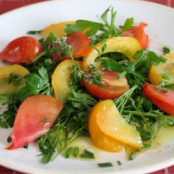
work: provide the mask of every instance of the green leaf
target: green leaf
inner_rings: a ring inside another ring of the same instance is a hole
[[[95,35],[100,29],[104,27],[103,24],[96,22],[85,20],[77,20],[74,24],[70,25],[65,25],[64,27],[66,32],[69,33],[73,32],[74,31],[82,31],[87,30],[87,32],[85,32],[86,36],[88,36]]]
[[[163,53],[166,54],[170,53],[170,49],[166,47],[163,47]]]
[[[120,63],[112,59],[102,59],[101,62],[102,67],[106,70],[111,71],[118,72],[122,73],[120,72],[126,71],[127,73],[131,73],[135,71],[134,65],[132,64],[128,61],[122,62]]]
[[[137,68],[141,66],[142,67],[147,68],[145,69],[149,70],[152,64],[157,65],[161,62],[164,63],[166,62],[166,59],[162,57],[157,55],[155,52],[148,50],[139,50],[141,51],[137,51],[134,56],[134,59],[138,60],[136,61],[135,66]]]
[[[47,70],[43,67],[42,66],[39,70],[39,73],[42,78],[43,80],[44,78],[44,84],[50,83],[49,82]]]
[[[166,80],[170,80],[170,78],[166,73],[162,73],[160,74],[162,78]]]
[[[134,27],[133,23],[134,25],[134,18],[127,18],[123,26],[118,26],[122,29],[122,33],[123,32]]]

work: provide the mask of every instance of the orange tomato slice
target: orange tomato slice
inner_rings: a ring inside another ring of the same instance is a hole
[[[128,124],[120,114],[112,100],[103,100],[95,105],[91,112],[89,116],[88,126],[91,138],[95,145],[100,148],[107,151],[114,152],[120,151],[124,146],[125,144],[135,148],[140,148],[143,146],[141,138],[139,133],[134,126]]]

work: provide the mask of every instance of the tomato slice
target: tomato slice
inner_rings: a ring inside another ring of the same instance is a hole
[[[7,45],[0,53],[0,60],[4,60],[9,63],[15,64],[26,63],[32,63],[33,59],[40,54],[43,50],[41,45],[39,41],[36,39],[32,37],[28,36],[24,36],[17,38],[13,40],[9,43]]]
[[[119,74],[118,72],[104,71],[103,70],[101,74],[102,76],[102,83],[104,83],[104,86],[98,84],[94,82],[92,84],[88,84],[90,78],[83,78],[83,82],[85,87],[88,91],[89,93],[98,98],[103,99],[113,99],[120,96],[128,90],[129,88],[126,77],[124,76],[121,77],[117,79],[117,77]]]
[[[150,100],[151,100],[153,104],[157,106],[158,108],[167,113],[173,116],[174,116],[174,92],[173,90],[169,90],[169,88],[166,92],[164,88],[158,87],[158,88],[154,85],[147,83],[146,82],[143,86],[143,92],[146,97]]]
[[[13,144],[10,146],[6,148],[6,149],[10,150],[22,147],[27,144],[31,142],[33,142],[38,138],[47,132],[53,124],[63,107],[63,104],[58,100],[50,96],[42,95],[35,95],[37,96],[32,96],[26,99],[20,106],[17,112],[17,115],[15,120],[14,125],[13,131],[10,136],[12,140]]]
[[[91,111],[89,115],[88,126],[90,135],[93,142],[96,146],[106,151],[113,152],[117,152],[122,150],[122,148],[126,145],[130,146],[134,148],[141,148],[142,146],[142,141],[139,132],[136,130],[135,126],[133,126],[126,122],[126,121],[121,115],[112,100],[102,100],[95,105]]]
[[[136,38],[139,42],[143,50],[144,49],[148,48],[149,45],[148,36],[145,32],[144,29],[145,26],[146,28],[147,24],[142,22],[143,23],[141,23],[137,26],[136,26],[133,28],[126,31],[121,35],[124,36],[128,36]]]
[[[14,75],[18,77],[23,77],[28,74],[29,74],[29,73],[28,69],[27,69],[21,65],[15,64],[13,65],[9,65],[1,67],[0,68],[0,94],[14,93],[19,87],[25,83],[25,79],[23,78],[19,83],[14,85],[14,83],[9,83],[9,77],[12,72],[13,74]]]
[[[90,41],[88,38],[89,37],[86,37],[84,33],[79,31],[74,31],[76,32],[72,32],[72,33],[65,36],[66,38],[66,42],[67,44],[72,46],[73,52],[73,58],[79,58],[85,56],[91,49],[91,47],[89,46],[91,42]],[[69,56],[65,55],[63,56],[59,53],[51,53],[51,55],[52,59],[56,62],[59,62],[68,58],[70,58]],[[55,44],[55,47],[61,47],[57,44]]]

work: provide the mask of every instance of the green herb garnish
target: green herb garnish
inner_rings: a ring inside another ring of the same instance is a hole
[[[114,165],[112,163],[108,162],[106,163],[98,163],[97,165],[100,167],[112,167]]]

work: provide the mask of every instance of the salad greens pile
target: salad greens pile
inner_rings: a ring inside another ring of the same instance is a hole
[[[128,91],[118,98],[114,99],[115,104],[121,114],[128,123],[135,126],[139,132],[144,143],[144,148],[147,148],[151,146],[153,140],[161,127],[172,126],[174,125],[174,118],[161,111],[142,95],[142,86],[145,82],[149,82],[148,77],[149,68],[153,64],[158,64],[166,60],[150,50],[139,50],[134,56],[136,63],[132,64],[126,56],[120,53],[111,53],[103,54],[98,58],[107,57],[110,59],[101,59],[101,65],[105,70],[119,72],[120,76],[125,75],[128,80],[130,88]],[[59,154],[76,138],[80,136],[90,136],[88,130],[88,116],[91,109],[100,100],[90,95],[81,82],[82,77],[88,76],[74,64],[69,85],[73,91],[68,94],[68,99],[64,104],[64,108],[55,122],[53,127],[44,135],[37,140],[41,154],[43,163],[47,163],[55,158]],[[5,111],[0,114],[0,127],[4,128],[13,127],[15,116],[19,106],[26,98],[33,95],[42,94],[53,96],[53,90],[51,84],[51,77],[58,63],[56,63],[50,58],[50,53],[53,52],[69,55],[72,59],[71,47],[65,43],[65,38],[56,38],[51,32],[50,35],[45,39],[40,40],[43,46],[44,50],[34,61],[32,64],[22,64],[31,72],[24,77],[26,80],[25,84],[18,88],[16,92],[11,94],[0,94],[0,99],[6,107]],[[64,26],[67,33],[71,33],[73,31],[83,31],[87,29],[86,35],[92,40],[91,46],[95,48],[95,43],[102,42],[104,43],[107,38],[114,37],[121,35],[125,30],[133,28],[134,24],[134,18],[128,18],[122,26],[115,26],[116,11],[110,6],[101,16],[98,22],[83,20],[78,20],[73,24]],[[97,75],[95,67],[91,66],[90,69],[94,76],[94,81],[102,85],[101,81],[101,77]],[[9,79],[9,83],[18,83],[21,79],[21,77],[10,76]],[[53,47],[55,41],[59,42],[60,48]],[[108,18],[109,11],[111,18],[109,22]],[[103,50],[108,46],[104,45]],[[34,33],[34,31],[30,32],[28,33]],[[48,46],[48,42],[51,44]]]

